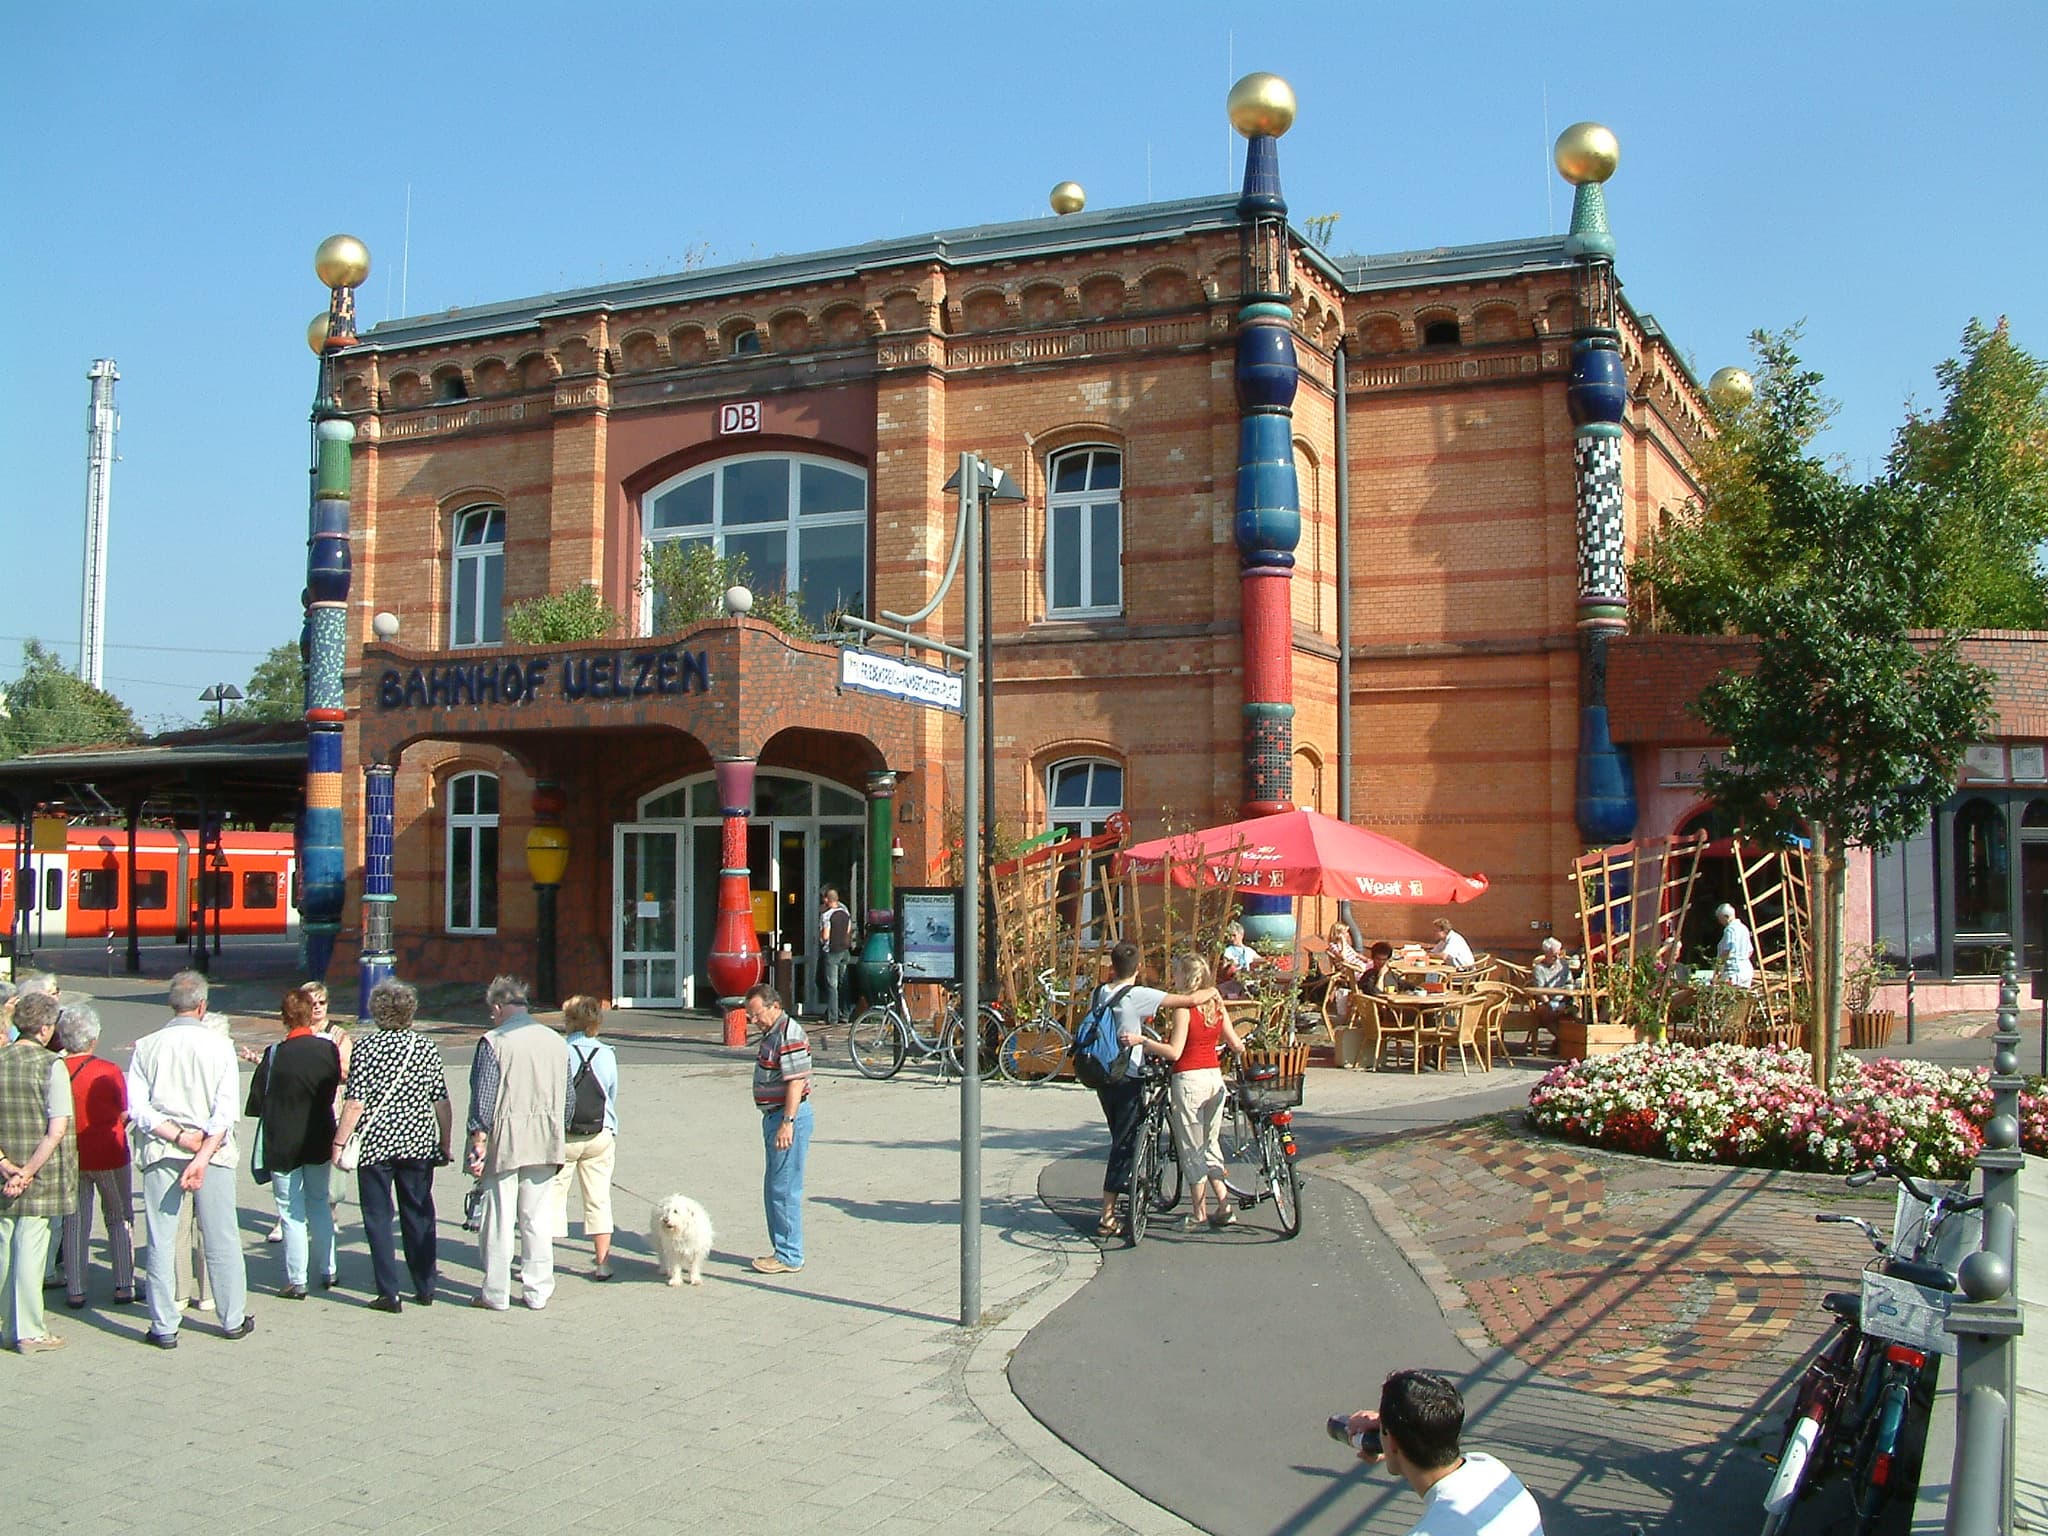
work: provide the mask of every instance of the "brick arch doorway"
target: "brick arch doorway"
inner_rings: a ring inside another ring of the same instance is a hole
[[[613,996],[618,1006],[708,1007],[715,994],[705,970],[712,940],[719,870],[722,820],[713,774],[700,771],[639,796],[634,821],[613,826]],[[763,950],[773,957],[787,944],[796,973],[792,1011],[814,999],[818,944],[815,919],[821,888],[832,884],[856,915],[865,908],[866,805],[859,791],[823,776],[786,767],[758,768],[746,853]]]

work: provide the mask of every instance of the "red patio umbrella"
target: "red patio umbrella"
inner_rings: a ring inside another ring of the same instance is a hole
[[[1324,895],[1346,900],[1431,905],[1468,901],[1487,891],[1485,875],[1463,875],[1396,840],[1306,809],[1298,809],[1140,843],[1117,855],[1117,869],[1133,871],[1140,880],[1162,880],[1170,857],[1174,884],[1181,886],[1228,881],[1235,857],[1237,887],[1250,894],[1299,896]]]

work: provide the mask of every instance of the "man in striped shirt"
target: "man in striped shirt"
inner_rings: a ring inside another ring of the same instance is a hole
[[[812,1132],[812,1113],[809,1101],[812,1073],[811,1048],[800,1024],[784,1012],[778,992],[764,982],[749,989],[743,1000],[749,1023],[760,1031],[752,1088],[755,1106],[761,1113],[766,1160],[764,1203],[773,1252],[753,1260],[754,1271],[771,1275],[795,1273],[803,1269],[802,1208],[805,1161]]]

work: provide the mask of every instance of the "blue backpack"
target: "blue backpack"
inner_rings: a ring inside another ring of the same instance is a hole
[[[1099,1090],[1123,1081],[1128,1073],[1128,1050],[1118,1039],[1115,1008],[1136,984],[1133,980],[1091,1006],[1076,1031],[1072,1054],[1074,1076],[1084,1086]]]

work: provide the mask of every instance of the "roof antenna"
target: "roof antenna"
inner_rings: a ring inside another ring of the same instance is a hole
[[[1547,235],[1555,236],[1554,216],[1553,179],[1550,172],[1552,138],[1549,127],[1547,85],[1547,79],[1542,84],[1543,152],[1543,164],[1542,179],[1545,190]]]
[[[408,181],[406,188],[406,196],[400,284],[400,317],[403,318],[408,311],[410,223],[411,219],[412,187]]]

